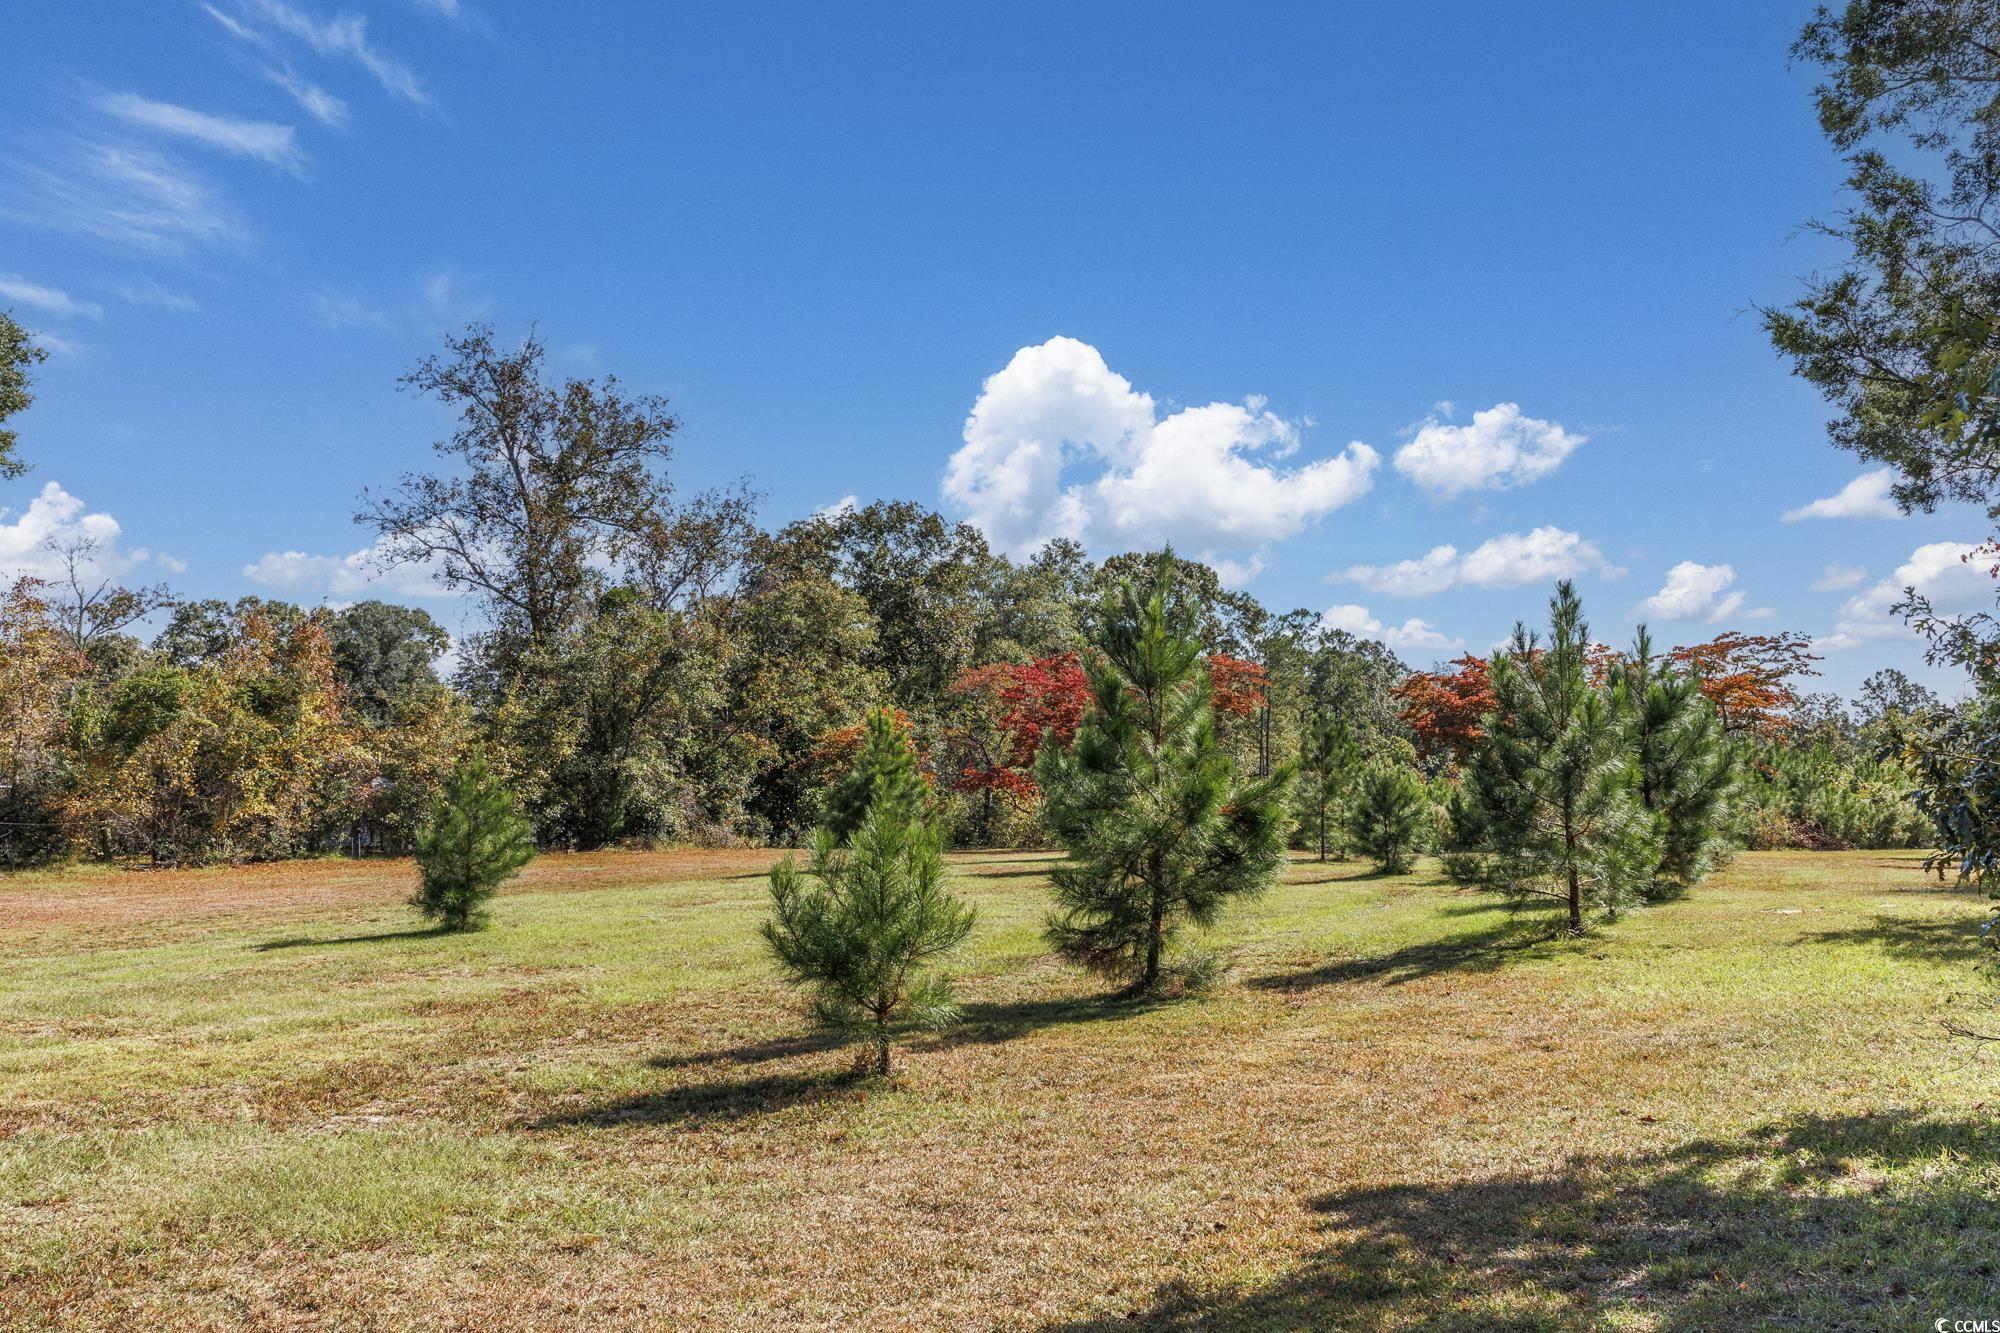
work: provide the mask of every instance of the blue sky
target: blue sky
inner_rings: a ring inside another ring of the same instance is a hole
[[[49,532],[92,531],[125,578],[167,580],[187,595],[418,598],[417,580],[364,581],[355,494],[428,462],[443,410],[393,391],[397,373],[472,316],[516,337],[536,320],[556,368],[669,394],[686,425],[676,476],[691,490],[749,474],[774,524],[846,498],[910,497],[974,519],[1012,550],[1065,531],[1106,552],[1166,540],[1224,563],[1271,607],[1307,606],[1388,640],[1415,663],[1490,645],[1542,607],[1554,571],[1576,574],[1599,637],[1622,642],[1642,612],[1669,643],[1733,628],[1806,630],[1827,645],[1826,685],[1848,691],[1875,665],[1920,666],[1916,643],[1885,612],[1893,587],[1913,578],[1954,606],[1990,597],[1955,555],[1987,530],[1976,511],[1882,518],[1878,482],[1823,439],[1824,406],[1768,349],[1754,307],[1784,301],[1833,252],[1800,224],[1839,207],[1841,171],[1813,124],[1810,71],[1788,67],[1787,48],[1809,5],[1223,7],[1186,5],[560,6],[480,0],[241,0],[133,5],[77,0],[18,8],[0,52],[0,300],[51,345],[36,407],[16,422],[34,473],[8,485],[0,559],[31,569]],[[464,610],[434,596],[423,603],[457,626]]]

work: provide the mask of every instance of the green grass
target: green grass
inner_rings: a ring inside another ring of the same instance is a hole
[[[1697,891],[1579,940],[1421,871],[1392,879],[1300,860],[1279,889],[1232,912],[1207,942],[1233,959],[1231,981],[1195,1001],[1129,1004],[1043,954],[1043,857],[955,857],[956,881],[982,914],[960,972],[966,1023],[905,1041],[892,1085],[852,1078],[853,1053],[816,1040],[761,951],[759,858],[715,872],[697,858],[546,858],[476,936],[426,934],[397,903],[408,866],[325,863],[288,871],[282,900],[240,877],[15,877],[1,887],[0,962],[0,1323],[9,1326],[993,1326],[1717,1328],[1788,1319],[1823,1327],[1913,1326],[2000,1313],[2000,1127],[1990,1110],[2000,1068],[1941,1030],[1943,1017],[1999,1029],[1977,933],[1985,903],[1926,884],[1909,855],[1749,854]],[[183,883],[204,910],[176,911]]]

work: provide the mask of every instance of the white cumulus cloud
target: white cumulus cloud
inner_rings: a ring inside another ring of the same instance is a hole
[[[150,558],[144,547],[127,552],[120,547],[121,526],[111,514],[87,511],[84,501],[66,491],[58,482],[48,481],[24,511],[0,510],[0,579],[7,581],[26,576],[53,580],[63,573],[57,550],[88,545],[92,548],[82,567],[100,577],[118,577]]]
[[[1910,587],[1930,599],[1935,611],[1950,617],[1994,608],[1995,583],[1988,572],[1992,557],[1981,554],[1981,543],[1942,541],[1918,546],[1894,572],[1847,600],[1839,610],[1835,632],[1818,640],[1822,647],[1835,650],[1850,648],[1872,641],[1911,633],[1904,619],[1892,610]]]
[[[1320,618],[1321,628],[1328,630],[1342,630],[1359,638],[1376,640],[1399,654],[1445,653],[1464,648],[1464,639],[1446,635],[1429,622],[1415,617],[1408,618],[1401,626],[1385,625],[1371,614],[1367,608],[1356,604],[1343,604],[1328,608]]]
[[[1451,544],[1438,545],[1422,556],[1386,565],[1353,565],[1330,576],[1336,580],[1354,583],[1375,592],[1398,596],[1423,596],[1462,586],[1509,588],[1559,580],[1592,570],[1610,578],[1622,575],[1623,569],[1608,563],[1597,546],[1573,532],[1545,525],[1524,533],[1500,534],[1465,554]]]
[[[1588,437],[1565,429],[1557,422],[1524,416],[1516,403],[1502,403],[1474,413],[1470,423],[1459,425],[1434,415],[1421,423],[1410,441],[1395,452],[1394,466],[1434,500],[1449,500],[1470,491],[1504,489],[1526,484],[1554,472]]]
[[[243,576],[256,583],[297,596],[317,594],[340,597],[389,594],[408,597],[451,597],[459,594],[434,581],[430,565],[400,565],[386,570],[381,567],[381,542],[343,556],[290,551],[268,552],[242,569]]]
[[[948,463],[942,490],[999,549],[1025,555],[1053,537],[1073,537],[1101,550],[1143,547],[1169,541],[1210,552],[1242,551],[1294,535],[1314,521],[1368,491],[1379,457],[1371,447],[1355,441],[1339,455],[1288,468],[1273,466],[1299,449],[1299,427],[1266,410],[1261,400],[1190,407],[1160,416],[1154,400],[1110,369],[1097,349],[1073,338],[1059,337],[1018,351],[1006,367],[986,380],[964,426],[963,442]],[[1098,470],[1093,479],[1065,480],[1070,467]]]
[[[1726,564],[1707,565],[1692,561],[1682,561],[1671,568],[1660,591],[1640,602],[1633,610],[1634,618],[1673,621],[1702,620],[1717,622],[1736,614],[1742,607],[1746,595],[1740,590],[1731,590],[1736,576],[1733,567]]]
[[[1824,497],[1784,513],[1781,518],[1787,523],[1816,518],[1897,518],[1902,514],[1890,494],[1893,477],[1891,468],[1884,467],[1857,477],[1832,496]]]

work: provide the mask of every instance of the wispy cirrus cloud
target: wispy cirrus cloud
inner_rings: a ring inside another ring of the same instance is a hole
[[[83,234],[120,248],[175,254],[197,247],[219,247],[240,244],[246,233],[234,210],[200,175],[172,156],[130,143],[86,139],[71,141],[53,160],[17,168],[8,201],[0,204],[0,215],[31,225]]]
[[[430,109],[434,102],[421,80],[409,66],[375,46],[368,37],[365,18],[350,13],[321,18],[283,0],[238,0],[226,10],[213,5],[203,5],[206,12],[233,35],[269,51],[272,33],[301,44],[322,57],[352,60],[368,72],[385,92],[420,108]]]
[[[183,138],[229,153],[254,158],[298,174],[304,163],[291,126],[268,121],[234,119],[128,93],[117,93],[98,98],[97,109],[126,123]]]
[[[352,330],[426,334],[482,316],[492,303],[476,282],[447,268],[420,275],[406,295],[382,299],[325,284],[309,296],[307,305],[316,323],[335,332]]]
[[[289,64],[282,63],[265,67],[265,77],[288,93],[302,109],[326,127],[336,129],[344,128],[349,120],[349,108],[344,100],[296,73]]]
[[[98,318],[102,313],[102,307],[95,303],[77,300],[61,289],[31,282],[20,275],[0,273],[0,305],[12,303],[60,316]]]

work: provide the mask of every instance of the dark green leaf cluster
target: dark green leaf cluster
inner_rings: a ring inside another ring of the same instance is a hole
[[[1217,735],[1203,647],[1187,604],[1175,594],[1169,557],[1148,585],[1121,584],[1107,598],[1095,620],[1094,650],[1087,658],[1091,700],[1071,748],[1043,747],[1037,768],[1048,826],[1069,857],[1052,875],[1056,905],[1047,934],[1059,952],[1093,969],[1151,989],[1160,981],[1163,952],[1179,926],[1209,926],[1231,899],[1266,889],[1283,866],[1289,829],[1286,805],[1292,770],[1286,766],[1261,779],[1243,781]]]
[[[1898,469],[1894,495],[1906,507],[1927,509],[1949,498],[1980,503],[1999,514],[2000,434],[1994,375],[2000,364],[2000,166],[2000,9],[1987,0],[1853,0],[1820,9],[1802,32],[1794,53],[1823,67],[1829,77],[1818,89],[1819,120],[1831,144],[1846,155],[1854,206],[1819,228],[1849,247],[1839,268],[1809,279],[1803,297],[1788,309],[1764,312],[1773,344],[1840,410],[1828,428],[1836,444]]]
[[[1641,625],[1634,650],[1617,676],[1618,706],[1625,713],[1640,802],[1653,817],[1661,854],[1656,868],[1659,885],[1688,886],[1703,878],[1726,852],[1731,798],[1737,787],[1738,761],[1716,714],[1694,676],[1662,669],[1645,626]]]
[[[917,757],[908,737],[898,728],[893,711],[886,708],[871,711],[866,720],[861,749],[850,769],[826,797],[825,827],[839,843],[850,840],[876,805],[886,803],[894,808],[898,818],[908,821],[921,817],[930,792],[918,769]]]

